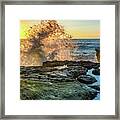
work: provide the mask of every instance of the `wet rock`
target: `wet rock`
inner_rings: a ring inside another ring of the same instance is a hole
[[[20,89],[21,99],[28,99],[33,100],[31,99],[38,100],[90,100],[95,98],[99,90],[99,86],[93,85],[90,86],[90,84],[94,83],[95,84],[96,83],[96,79],[93,77],[87,74],[88,69],[95,68],[93,69],[98,69],[100,64],[95,63],[88,61],[77,61],[79,62],[73,61],[48,61],[43,63],[44,66],[27,66],[29,67],[21,66],[20,69],[20,73],[21,81],[20,85],[21,85]]]
[[[55,78],[57,80],[59,78],[65,79],[66,78],[76,78],[80,75],[85,75],[87,73],[87,69],[83,67],[79,66],[73,66],[65,67],[67,66],[63,67],[65,66],[61,66],[57,67],[54,67],[56,68],[50,67],[43,67],[45,68],[41,67],[36,67],[38,68],[34,67],[36,68],[31,67],[27,68],[27,71],[25,67],[26,72],[21,72],[21,78],[25,79],[29,79],[33,78],[37,80],[37,79],[41,79],[40,80],[47,78],[46,79],[50,78],[49,79]],[[21,71],[24,71],[22,67]]]
[[[51,78],[48,80],[52,82],[52,83],[65,82],[74,82],[75,80],[76,79],[66,78]]]
[[[53,67],[66,65],[66,61],[45,61],[47,62],[43,62],[43,66],[46,67]]]
[[[68,74],[67,74],[69,77],[76,78],[81,75],[86,75],[87,71],[87,69],[83,67],[79,66],[69,66],[68,70],[67,68]]]
[[[80,66],[80,61],[66,61],[66,65],[69,66]]]
[[[29,74],[38,73],[42,74],[43,72],[47,72],[56,71],[57,69],[58,68],[50,67],[36,66],[26,66],[28,67],[24,66],[21,66],[20,69],[20,74]]]
[[[91,100],[95,98],[97,94],[97,91],[96,90],[91,88],[84,84],[80,83],[76,81],[72,82],[63,82],[53,83],[49,82],[35,81],[21,80],[20,83],[20,98],[23,100]]]
[[[91,84],[95,82],[97,82],[97,81],[93,76],[87,75],[81,75],[76,79],[80,82],[86,84]]]
[[[96,75],[100,75],[100,69],[94,69],[92,72],[92,74]]]
[[[84,71],[72,70],[69,71],[70,77],[75,78],[76,78],[82,74],[85,75],[87,73]]]
[[[98,48],[95,48],[96,53],[97,61],[100,62],[100,47],[96,47]]]
[[[89,61],[80,61],[80,65],[88,69],[97,68],[101,67],[100,66],[100,63],[96,63]]]
[[[100,85],[89,85],[89,87],[90,87],[99,91],[100,91]]]
[[[87,68],[87,69],[98,68],[100,67],[100,63],[96,63],[89,61],[69,61],[65,60],[67,61],[49,61],[43,62],[43,66],[46,67],[51,67],[62,66],[67,65],[68,67],[71,66],[81,66]]]

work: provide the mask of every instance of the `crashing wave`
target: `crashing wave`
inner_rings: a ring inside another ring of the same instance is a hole
[[[68,34],[65,31],[63,27],[64,26],[59,25],[56,20],[43,20],[38,24],[34,25],[27,30],[29,31],[26,31],[26,35],[27,39],[25,39],[21,40],[20,45],[20,65],[23,66],[30,66],[35,65],[33,66],[42,65],[43,62],[49,60],[49,61],[58,60],[62,61],[67,60],[71,60],[73,59],[71,54],[71,50],[72,50],[74,46],[73,45],[70,41],[72,37]]]

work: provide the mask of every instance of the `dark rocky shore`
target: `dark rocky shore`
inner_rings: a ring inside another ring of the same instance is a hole
[[[100,75],[100,71],[99,66],[100,68],[100,63],[96,63],[88,61],[48,61],[43,63],[43,66],[27,66],[29,67],[21,66],[20,69],[20,75],[21,79],[20,84],[20,96],[22,100],[91,100],[95,98],[96,96],[100,91],[100,86],[99,84],[97,85],[93,83],[97,82],[96,78],[92,76],[87,74],[88,70],[93,69],[92,74],[96,75]]]

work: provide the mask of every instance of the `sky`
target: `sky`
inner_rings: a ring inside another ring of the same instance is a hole
[[[74,39],[99,39],[100,37],[100,21],[98,20],[57,20],[58,23],[63,26],[66,32],[66,33],[70,34],[73,38]],[[35,20],[24,20],[20,21],[20,37],[21,39],[25,39],[26,38],[25,33],[26,30],[28,30],[28,28],[34,25],[39,23],[41,21]]]

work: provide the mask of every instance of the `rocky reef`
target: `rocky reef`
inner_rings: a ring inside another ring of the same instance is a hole
[[[100,63],[96,63],[88,61],[47,61],[43,63],[43,66],[31,66],[25,67],[27,66],[21,66],[20,69],[20,78],[21,76],[20,85],[20,98],[23,100],[91,100],[95,98],[96,96],[100,91],[100,85],[98,84],[93,84],[97,82],[97,81],[95,77],[87,74],[88,70],[89,70],[93,69],[92,73],[95,75],[100,75],[100,71],[99,66],[100,68]]]

